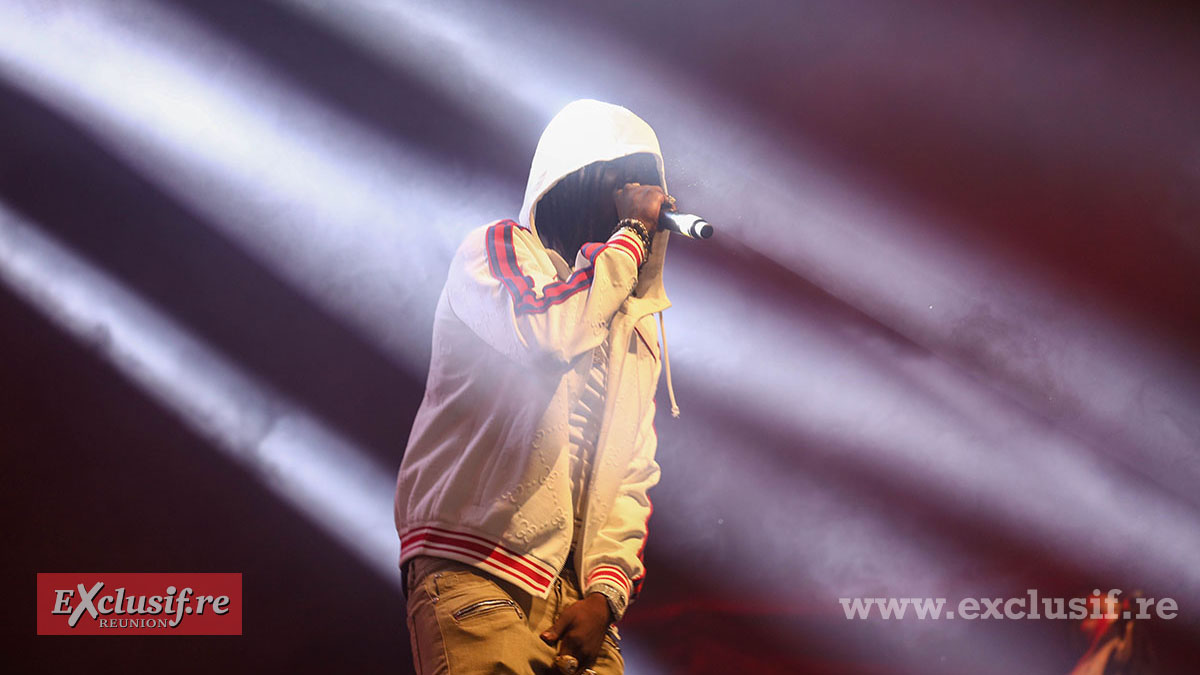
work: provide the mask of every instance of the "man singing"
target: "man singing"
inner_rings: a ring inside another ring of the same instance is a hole
[[[658,330],[652,316],[670,306],[660,283],[668,233],[657,228],[662,207],[667,203],[660,146],[651,127],[627,109],[591,99],[569,103],[546,127],[535,151],[519,223],[504,219],[470,232],[457,251],[436,310],[430,374],[399,472],[395,506],[414,660],[418,673],[473,673],[624,672],[616,623],[638,592],[645,572],[641,557],[652,507],[646,492],[658,482],[654,398],[661,366]]]

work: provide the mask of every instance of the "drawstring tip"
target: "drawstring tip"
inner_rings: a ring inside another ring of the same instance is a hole
[[[680,416],[680,409],[676,406],[672,406],[671,410],[671,414],[673,418],[678,419]]]

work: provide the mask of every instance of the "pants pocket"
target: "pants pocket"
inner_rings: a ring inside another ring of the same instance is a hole
[[[448,670],[443,639],[443,633],[437,613],[436,602],[428,592],[426,587],[418,584],[412,584],[407,600],[407,623],[415,672],[420,675],[446,674]]]
[[[447,570],[431,574],[427,587],[436,599],[434,603],[450,673],[457,675],[489,675],[522,672],[520,664],[529,664],[535,637],[526,623],[523,609],[506,591],[484,573],[472,570]]]
[[[523,622],[524,615],[520,607],[512,597],[493,580],[484,573],[473,570],[443,570],[430,575],[430,593],[435,596],[439,610],[457,623],[496,613],[505,613]]]
[[[515,611],[519,619],[523,617],[520,609],[514,601],[508,598],[479,600],[450,613],[453,619],[460,622],[486,613],[498,611]]]

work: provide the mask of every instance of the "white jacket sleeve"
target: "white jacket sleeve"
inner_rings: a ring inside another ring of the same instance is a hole
[[[574,271],[568,279],[560,281],[534,234],[510,221],[501,221],[471,235],[458,250],[446,286],[447,300],[453,313],[491,347],[520,363],[563,369],[577,357],[599,345],[607,335],[613,316],[636,285],[639,267],[645,255],[641,243],[624,231],[615,233],[607,242],[585,244],[578,254]]]
[[[621,611],[613,620],[620,619],[625,607],[634,600],[640,591],[645,572],[642,555],[648,534],[648,523],[654,509],[647,492],[660,481],[660,468],[655,459],[657,440],[654,422],[656,405],[652,402],[641,423],[637,436],[637,451],[629,466],[608,517],[588,549],[588,555],[583,565],[584,579],[584,596],[601,584],[606,584],[623,592]]]

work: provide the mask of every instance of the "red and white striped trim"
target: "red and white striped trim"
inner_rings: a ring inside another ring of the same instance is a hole
[[[481,563],[528,590],[543,594],[548,591],[558,573],[549,566],[530,556],[517,553],[499,543],[476,535],[458,532],[433,526],[425,526],[409,530],[401,539],[403,561],[418,554],[426,554],[438,557],[451,557]]]
[[[533,279],[523,273],[520,267],[514,243],[514,230],[522,228],[510,219],[498,222],[487,229],[485,241],[490,273],[511,293],[515,315],[540,313],[580,292],[590,288],[594,271],[591,267],[574,272],[566,281],[556,281],[539,288],[535,287]]]
[[[607,242],[602,243],[592,242],[584,244],[581,248],[581,252],[588,261],[593,264],[600,253],[611,248],[622,251],[631,257],[639,268],[645,258],[645,249],[641,240],[624,229],[619,229],[611,236]]]
[[[645,250],[642,241],[622,228],[617,230],[608,240],[609,244],[616,247],[630,255],[639,267],[645,259]]]
[[[631,584],[629,579],[621,568],[611,565],[600,565],[592,570],[588,576],[584,587],[589,587],[596,582],[605,582],[614,585],[622,591],[628,599],[631,593]]]

